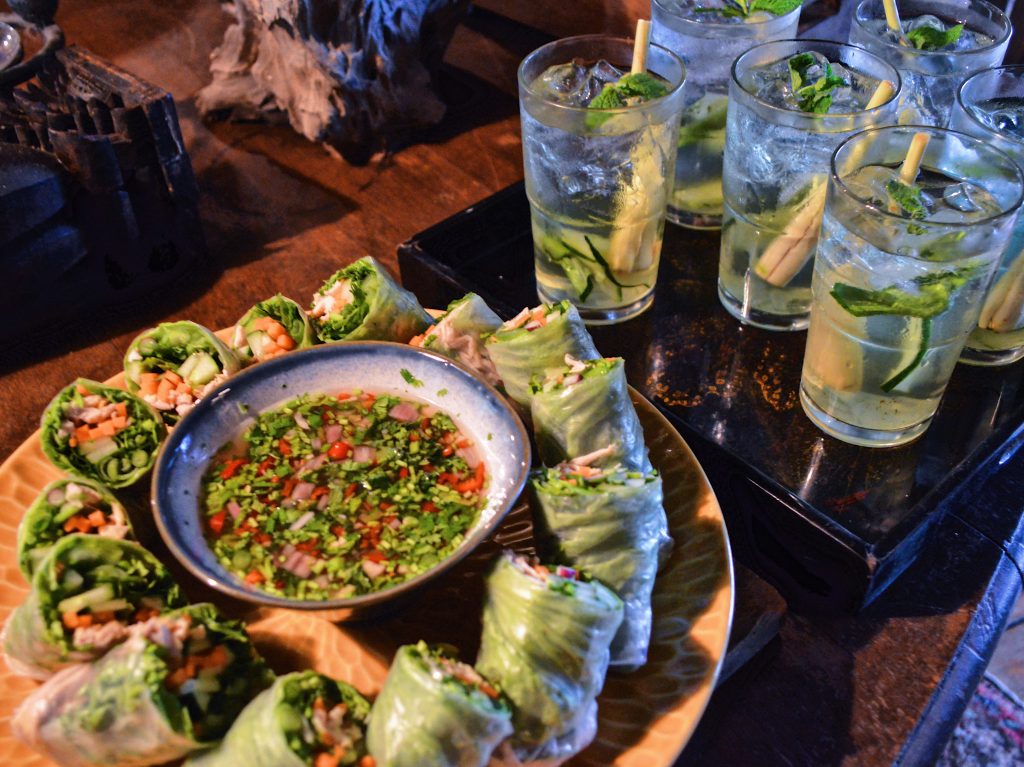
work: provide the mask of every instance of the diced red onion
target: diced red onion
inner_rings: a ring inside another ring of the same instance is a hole
[[[374,447],[366,445],[357,445],[353,451],[353,460],[358,463],[372,463],[376,458],[376,450]]]
[[[325,427],[324,435],[326,442],[331,443],[338,441],[342,435],[343,429],[341,424],[330,424]]]
[[[525,329],[528,331],[532,331],[537,329],[541,327],[541,323],[537,320],[533,320],[526,324]]]
[[[581,374],[575,373],[571,373],[563,378],[563,385],[570,386],[579,382],[582,378]]]
[[[573,569],[565,566],[559,565],[556,569],[556,574],[561,577],[566,578],[576,578],[576,571]]]
[[[320,575],[314,579],[314,583],[318,586],[322,588],[327,588],[330,582],[329,578],[326,573]]]
[[[392,530],[396,530],[400,529],[402,525],[401,521],[397,518],[390,520],[388,525]]]
[[[361,564],[363,571],[371,578],[376,578],[386,571],[385,564],[374,562],[368,559],[364,559]]]
[[[389,416],[394,419],[401,422],[409,422],[419,419],[419,414],[418,409],[412,404],[405,402],[401,402],[389,410]]]
[[[326,461],[328,456],[325,453],[319,454],[309,459],[297,468],[298,473],[310,471],[313,471],[321,467]]]
[[[294,419],[296,423],[300,428],[304,430],[309,430],[310,426],[308,422],[300,412],[296,412],[294,415]]]
[[[479,458],[474,448],[470,447],[471,448],[461,448],[457,450],[457,454],[465,460],[470,469],[475,469],[479,462]]]
[[[226,508],[233,520],[237,520],[242,512],[240,505],[236,501],[232,500],[227,503]]]
[[[289,526],[289,530],[296,531],[302,529],[315,515],[315,511],[309,510],[304,513]]]
[[[316,507],[318,511],[323,511],[328,504],[329,500],[329,495],[325,493],[319,499]]]
[[[64,501],[64,490],[58,487],[51,490],[47,495],[47,502],[52,505],[61,505]]]
[[[292,571],[297,577],[305,579],[311,575],[312,567],[316,560],[315,558],[304,554],[300,560],[295,565]]]
[[[320,450],[323,444],[322,440],[318,437],[311,438],[311,448],[316,451]]]
[[[314,483],[308,482],[298,482],[292,491],[290,498],[297,501],[308,500],[316,486]]]

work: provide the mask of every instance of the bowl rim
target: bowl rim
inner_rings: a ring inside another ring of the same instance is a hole
[[[154,464],[150,487],[150,508],[161,537],[171,554],[200,582],[222,593],[249,603],[263,606],[313,612],[368,608],[405,596],[447,572],[475,550],[496,531],[522,495],[532,465],[532,448],[526,428],[518,413],[505,396],[465,365],[431,350],[391,341],[346,341],[319,345],[299,350],[250,366],[229,377],[216,389],[203,397],[172,429],[162,444]],[[341,354],[369,347],[389,348],[432,359],[470,379],[487,393],[510,418],[515,434],[523,448],[507,498],[487,523],[482,525],[448,556],[418,576],[380,591],[351,597],[325,600],[300,600],[272,595],[215,577],[193,559],[179,544],[161,510],[159,500],[163,479],[169,471],[167,465],[188,430],[188,426],[217,405],[226,388],[270,375],[278,368],[301,366],[304,359],[329,354]]]

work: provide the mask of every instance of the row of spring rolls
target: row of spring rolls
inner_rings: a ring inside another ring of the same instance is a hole
[[[642,428],[630,398],[622,358],[601,358],[574,307],[567,302],[527,309],[505,324],[473,293],[453,303],[435,325],[411,342],[440,352],[471,367],[488,380],[496,383],[532,422],[539,454],[545,467],[533,473],[530,483],[534,494],[534,529],[539,553],[547,560],[582,569],[614,590],[625,602],[625,616],[613,646],[611,665],[629,670],[645,663],[652,625],[651,596],[659,563],[671,545],[664,508],[661,478],[649,461]]]
[[[190,321],[167,322],[145,331],[133,340],[124,357],[126,390],[79,378],[59,392],[45,410],[40,424],[43,452],[59,469],[119,489],[136,483],[150,470],[167,432],[196,402],[246,365],[314,344],[356,340],[384,340],[405,343],[430,324],[430,316],[420,307],[412,293],[401,288],[378,262],[367,256],[332,275],[316,293],[309,314],[291,299],[278,295],[254,305],[238,322],[228,345],[207,328]]]

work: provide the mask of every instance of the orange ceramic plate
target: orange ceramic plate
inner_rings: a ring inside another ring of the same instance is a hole
[[[599,729],[595,742],[568,764],[577,767],[669,767],[690,738],[709,700],[726,650],[734,599],[732,563],[720,507],[698,462],[680,435],[645,398],[630,390],[645,432],[652,463],[662,472],[669,526],[675,543],[670,560],[659,576],[654,594],[654,625],[648,664],[630,675],[610,674],[599,700]],[[495,537],[447,575],[417,594],[396,616],[369,623],[336,625],[310,615],[286,610],[253,610],[206,590],[176,565],[154,532],[143,483],[120,495],[130,509],[140,539],[171,565],[190,597],[218,602],[229,614],[246,617],[254,640],[278,673],[309,668],[349,682],[371,697],[379,691],[397,646],[421,639],[457,645],[467,659],[475,658],[480,630],[483,572],[502,545],[526,551],[531,547],[530,516],[524,504],[512,511]],[[16,531],[23,512],[45,485],[62,475],[42,454],[37,432],[0,465],[0,623],[29,593],[16,562]],[[0,754],[7,754],[6,764],[35,767],[51,764],[14,739],[10,729],[11,713],[36,683],[13,674],[0,662]],[[108,383],[124,385],[121,374]]]

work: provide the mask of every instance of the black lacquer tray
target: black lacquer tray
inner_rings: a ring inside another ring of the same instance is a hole
[[[806,333],[775,333],[741,325],[721,307],[717,298],[718,232],[701,233],[667,225],[655,303],[643,316],[618,326],[590,328],[602,354],[624,356],[630,382],[669,415],[697,453],[721,501],[736,554],[779,587],[792,605],[809,609],[852,610],[872,600],[919,555],[929,525],[942,515],[955,495],[966,497],[994,470],[1009,461],[1022,461],[1017,452],[1024,439],[1024,362],[998,369],[958,366],[932,426],[918,442],[900,448],[868,449],[845,444],[822,433],[804,415],[797,396]],[[472,289],[500,314],[510,317],[526,305],[537,304],[528,203],[521,182],[419,234],[398,249],[403,283],[415,291],[424,305],[440,306]]]

